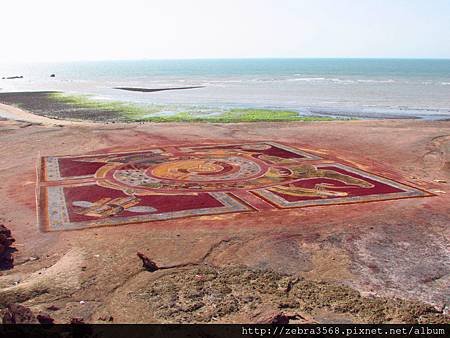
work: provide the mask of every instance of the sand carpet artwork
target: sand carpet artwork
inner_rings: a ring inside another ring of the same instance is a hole
[[[42,158],[39,165],[38,203],[40,227],[45,231],[79,229],[101,226],[114,226],[124,224],[165,220],[195,216],[258,211],[374,201],[427,196],[427,192],[345,165],[328,160],[291,146],[273,142],[254,142],[238,144],[187,146],[166,146],[152,149],[115,153],[75,156],[50,156]]]

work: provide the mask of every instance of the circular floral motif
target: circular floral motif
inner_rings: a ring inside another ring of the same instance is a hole
[[[279,178],[289,174],[275,170],[262,161],[249,155],[235,154],[225,155],[194,155],[183,157],[176,157],[152,163],[147,161],[143,161],[131,163],[109,163],[100,170],[104,179],[98,182],[101,186],[122,190],[127,193],[140,195],[147,194],[154,194],[159,192],[170,193],[178,193],[183,192],[190,193],[220,191],[243,189],[253,189],[279,182]]]

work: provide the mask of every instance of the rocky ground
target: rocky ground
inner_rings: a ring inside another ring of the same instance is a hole
[[[105,109],[94,109],[91,107],[82,107],[53,99],[51,95],[59,92],[45,91],[38,91],[34,92],[20,92],[0,93],[0,103],[17,106],[25,110],[33,112],[36,116],[49,117],[55,119],[87,120],[103,122],[114,122],[122,120],[120,115],[117,111]]]
[[[61,324],[72,321],[127,323],[150,322],[267,322],[284,315],[294,322],[344,323],[350,322],[449,322],[450,273],[449,227],[450,221],[450,122],[415,121],[411,120],[228,124],[80,124],[70,125],[2,120],[0,124],[0,201],[0,222],[10,229],[15,240],[14,269],[0,271],[0,308],[7,319],[11,317],[11,304],[20,304],[31,310],[25,317],[46,314]],[[436,196],[431,197],[368,203],[197,217],[176,220],[63,232],[40,232],[36,219],[36,163],[39,156],[61,154],[76,154],[148,148],[163,145],[235,142],[269,140],[283,142],[433,192]],[[144,268],[136,252],[142,252],[162,268],[150,273]]]
[[[11,231],[2,224],[0,224],[0,270],[5,270],[13,268],[13,260],[12,253],[16,250],[11,246],[15,241],[11,234]]]

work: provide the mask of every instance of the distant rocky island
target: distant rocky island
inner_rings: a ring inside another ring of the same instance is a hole
[[[21,79],[24,77],[22,76],[12,76],[8,77],[2,77],[3,80],[7,79],[5,80],[17,79]]]

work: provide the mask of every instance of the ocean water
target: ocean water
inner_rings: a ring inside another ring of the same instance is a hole
[[[0,65],[0,91],[58,90],[78,94],[90,94],[99,99],[128,101],[145,104],[168,105],[168,111],[193,110],[214,112],[232,108],[258,108],[295,110],[304,115],[326,115],[381,118],[417,117],[431,119],[450,119],[450,60],[402,59],[223,59],[199,60],[161,60],[115,61]],[[113,87],[130,87],[159,88],[184,86],[204,86],[203,88],[145,93],[121,91]],[[23,75],[24,79],[6,80],[1,77]],[[50,74],[55,74],[56,78],[50,78]]]

